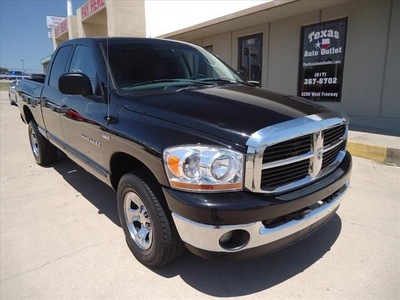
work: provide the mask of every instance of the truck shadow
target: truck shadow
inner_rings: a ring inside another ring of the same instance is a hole
[[[315,233],[294,245],[274,253],[253,260],[233,261],[213,261],[204,259],[188,253],[178,260],[160,269],[148,269],[163,277],[170,278],[178,276],[190,286],[204,294],[217,297],[235,297],[249,295],[275,286],[301,273],[311,266],[328,253],[340,234],[342,223],[340,218],[336,213],[331,220]],[[64,179],[86,199],[98,208],[98,213],[107,216],[115,225],[120,226],[116,203],[116,194],[112,189],[88,173],[64,155],[60,154],[58,162],[53,167]],[[326,279],[321,278],[321,283]]]
[[[64,180],[70,184],[75,189],[86,199],[94,205],[98,210],[98,214],[103,214],[111,220],[115,225],[120,226],[116,202],[116,194],[114,190],[87,172],[71,160],[63,153],[59,152],[57,163],[52,166],[59,174],[63,176]]]
[[[301,273],[314,264],[331,250],[330,249],[338,237],[341,230],[341,219],[336,213],[332,219],[315,233],[301,241],[289,247],[262,257],[253,260],[233,261],[212,261],[201,258],[191,254],[187,254],[178,261],[159,270],[152,270],[163,277],[170,277],[179,276],[189,285],[201,292],[214,297],[236,297],[248,295],[268,289],[285,281]],[[321,285],[326,279],[325,277],[321,279]]]

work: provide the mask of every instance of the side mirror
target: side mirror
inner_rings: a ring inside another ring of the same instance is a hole
[[[67,73],[60,76],[58,83],[59,91],[64,94],[77,95],[87,96],[93,94],[91,82],[88,76],[82,73]]]

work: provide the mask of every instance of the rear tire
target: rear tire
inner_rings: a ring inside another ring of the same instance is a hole
[[[50,143],[47,139],[45,139],[39,131],[38,127],[34,120],[31,120],[29,123],[28,130],[30,143],[32,152],[37,164],[42,166],[47,165],[54,163],[57,159],[57,148]]]
[[[149,267],[160,267],[169,263],[176,259],[183,253],[185,248],[178,234],[171,218],[168,210],[163,208],[161,201],[166,201],[156,196],[156,194],[145,181],[133,174],[129,173],[122,177],[118,186],[117,194],[118,204],[118,211],[121,225],[125,235],[127,243],[131,251],[138,261]]]

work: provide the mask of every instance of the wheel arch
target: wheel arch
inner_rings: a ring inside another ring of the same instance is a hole
[[[21,118],[24,123],[29,124],[30,121],[33,120],[37,123],[34,119],[33,115],[31,111],[28,106],[24,105],[21,115]]]
[[[133,173],[140,177],[155,188],[162,193],[161,184],[156,176],[148,166],[140,160],[129,154],[122,152],[118,152],[113,154],[110,161],[110,165],[111,177],[110,179],[112,187],[116,190],[121,179],[123,175],[129,173]]]

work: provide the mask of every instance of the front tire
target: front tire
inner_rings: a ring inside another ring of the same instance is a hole
[[[37,164],[42,166],[47,165],[54,163],[57,159],[57,148],[50,143],[47,139],[45,139],[39,131],[38,126],[32,119],[29,123],[28,130],[29,138],[32,152],[37,163]]]
[[[169,211],[163,208],[161,196],[157,197],[155,192],[145,181],[133,174],[129,173],[121,177],[117,192],[119,218],[129,247],[134,256],[143,264],[149,267],[160,267],[171,262],[181,255],[184,250],[184,246],[169,215]]]

